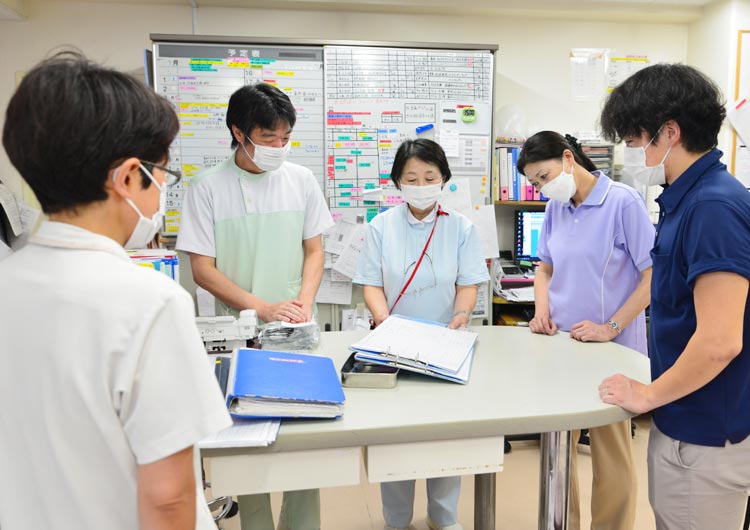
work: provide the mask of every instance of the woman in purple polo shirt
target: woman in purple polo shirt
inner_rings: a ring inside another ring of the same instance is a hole
[[[519,157],[517,167],[533,186],[549,198],[538,246],[539,265],[535,281],[535,315],[530,324],[531,332],[554,335],[558,329],[569,332],[572,339],[587,342],[613,341],[647,354],[646,330],[644,311],[650,299],[651,255],[655,234],[642,197],[630,187],[615,182],[599,171],[584,153],[575,138],[544,130],[527,140]],[[630,420],[621,423],[589,429],[594,480],[592,488],[592,530],[633,530],[635,514],[637,483],[632,460]],[[578,483],[576,469],[576,451],[572,451],[569,529],[580,530],[580,513]],[[576,446],[580,432],[573,434],[572,447]]]

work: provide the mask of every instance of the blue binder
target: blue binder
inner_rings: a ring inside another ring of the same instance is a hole
[[[332,360],[327,357],[266,350],[238,349],[233,354],[227,394],[227,404],[230,414],[235,417],[286,417],[309,418],[334,418],[342,415],[345,398],[338,374]]]

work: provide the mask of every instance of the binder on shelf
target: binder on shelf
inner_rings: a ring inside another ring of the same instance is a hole
[[[517,162],[520,151],[518,148],[512,148],[512,160],[511,158],[512,167],[511,172],[514,198],[518,201],[523,200],[524,197],[521,193],[521,188],[518,169],[517,168]]]
[[[500,173],[500,200],[505,201],[509,200],[509,182],[508,149],[503,147],[499,149],[499,153],[498,157],[500,166],[499,175]]]
[[[333,418],[342,416],[345,398],[337,370],[329,357],[243,348],[234,351],[228,378],[227,405],[232,417],[247,418],[272,417],[277,418]]]
[[[448,329],[445,324],[417,320],[399,315],[391,315],[373,331],[350,347],[355,353],[355,358],[364,361],[392,366],[465,385],[469,378],[477,334],[469,331]]]

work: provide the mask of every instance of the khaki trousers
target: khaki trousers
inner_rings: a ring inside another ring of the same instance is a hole
[[[320,497],[318,489],[283,492],[281,512],[278,526],[278,530],[320,530]],[[237,496],[240,512],[241,530],[274,530],[270,498],[270,494],[257,494]]]
[[[662,433],[656,426],[652,425],[648,445],[649,497],[655,516],[657,530],[737,530],[742,526],[750,484],[750,437],[736,444],[726,443],[725,447],[702,446],[679,441]]]
[[[637,497],[637,478],[632,453],[631,425],[630,420],[618,423],[589,429],[593,475],[591,507],[591,530],[633,530]],[[580,530],[580,497],[577,470],[577,444],[580,437],[580,431],[573,431],[571,446],[569,513],[569,530]]]

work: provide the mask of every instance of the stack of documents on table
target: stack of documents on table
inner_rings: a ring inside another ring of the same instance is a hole
[[[277,438],[280,426],[280,419],[258,420],[251,420],[235,419],[233,425],[208,438],[207,438],[198,443],[199,449],[220,448],[253,447],[266,447],[272,444]]]
[[[345,398],[338,373],[331,359],[327,357],[266,350],[238,349],[233,353],[227,390],[227,403],[230,414],[235,417],[246,418],[270,417],[277,418],[334,418],[342,415]]]
[[[355,358],[364,361],[395,366],[407,370],[463,384],[468,382],[477,334],[466,330],[453,330],[440,323],[420,321],[397,315],[391,315],[367,336],[349,347],[356,352]]]
[[[506,300],[512,302],[533,302],[535,298],[534,297],[534,286],[527,287],[512,289],[505,289],[500,291],[498,295]]]

